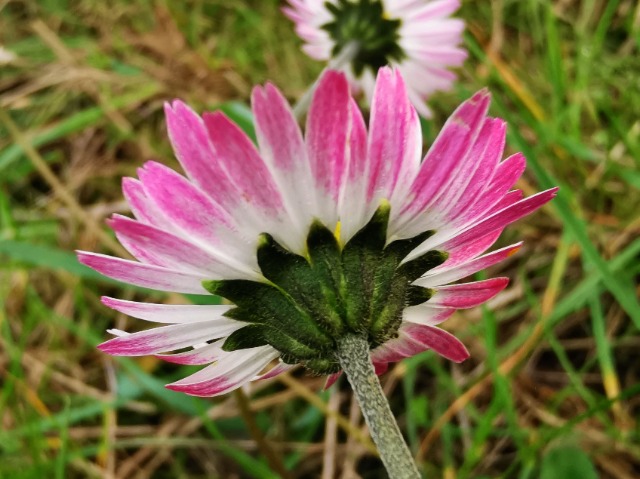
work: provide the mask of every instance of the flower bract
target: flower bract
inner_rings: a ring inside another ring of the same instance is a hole
[[[374,91],[375,77],[379,68],[391,64],[400,70],[407,82],[408,95],[420,114],[426,117],[432,115],[424,102],[434,91],[449,90],[456,76],[449,68],[461,65],[467,57],[466,51],[460,47],[464,25],[462,20],[450,17],[460,6],[460,0],[290,0],[283,11],[294,22],[297,34],[305,42],[303,49],[310,57],[323,61],[339,58],[346,48],[354,48],[353,57],[343,68],[355,90],[361,90],[370,102]]]
[[[124,178],[123,189],[135,219],[116,215],[109,222],[117,237],[135,261],[80,251],[80,261],[111,278],[156,290],[196,294],[214,294],[227,299],[227,305],[182,305],[154,304],[104,297],[104,304],[129,316],[164,325],[133,333],[111,330],[116,337],[99,346],[106,353],[132,356],[153,355],[174,363],[206,366],[194,374],[167,386],[171,389],[199,396],[221,395],[254,379],[271,377],[300,364],[314,374],[327,374],[331,383],[340,373],[335,344],[345,333],[366,336],[377,373],[385,372],[389,364],[429,349],[459,363],[469,355],[461,341],[437,326],[458,309],[478,306],[493,297],[507,285],[506,277],[460,283],[456,282],[501,261],[518,250],[520,242],[485,254],[507,225],[533,212],[555,196],[555,188],[526,198],[513,186],[525,169],[525,158],[519,153],[502,160],[505,143],[505,122],[488,116],[489,92],[480,91],[455,110],[422,160],[422,139],[419,119],[399,70],[384,66],[376,78],[368,127],[351,94],[348,80],[344,73],[328,70],[319,81],[309,110],[304,136],[282,94],[272,84],[255,88],[251,96],[258,146],[221,112],[206,113],[201,117],[178,100],[165,107],[169,136],[186,176],[156,162],[148,162],[139,170],[138,179]]]

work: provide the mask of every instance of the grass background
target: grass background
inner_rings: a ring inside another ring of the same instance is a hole
[[[196,478],[205,477],[376,478],[385,476],[345,382],[321,392],[322,380],[297,372],[251,388],[250,399],[238,394],[210,400],[193,399],[162,388],[190,371],[145,358],[113,360],[94,350],[109,327],[135,328],[137,323],[99,305],[102,293],[135,300],[178,301],[179,297],[140,290],[106,280],[75,262],[74,248],[119,254],[121,249],[103,223],[108,214],[129,212],[120,192],[120,177],[132,174],[148,158],[176,165],[163,127],[162,102],[181,97],[199,111],[221,107],[245,127],[250,126],[245,104],[253,84],[271,80],[295,101],[323,68],[300,53],[299,42],[275,0],[100,1],[26,0],[0,2],[0,44],[16,56],[0,67],[0,478]],[[488,273],[510,276],[512,285],[485,308],[457,313],[445,326],[465,342],[473,356],[459,367],[428,352],[400,363],[381,379],[400,424],[427,477],[458,478],[635,478],[640,476],[640,360],[639,351],[640,199],[640,2],[625,0],[466,1],[459,14],[468,24],[465,41],[470,53],[455,91],[433,97],[434,119],[423,124],[428,146],[454,106],[485,85],[493,92],[492,113],[509,121],[509,152],[524,151],[530,166],[518,185],[527,194],[559,184],[560,196],[537,214],[508,229],[498,245],[524,238],[526,247],[517,255]]]

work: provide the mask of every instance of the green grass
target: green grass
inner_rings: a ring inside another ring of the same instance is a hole
[[[75,262],[74,248],[110,252],[109,240],[90,226],[114,212],[127,213],[120,191],[120,179],[153,157],[176,167],[164,129],[162,102],[181,97],[197,110],[220,108],[250,131],[252,122],[245,107],[252,84],[273,81],[294,101],[323,68],[299,52],[299,42],[275,0],[160,2],[51,1],[8,3],[0,7],[1,44],[18,55],[17,62],[0,67],[0,106],[83,211],[76,214],[47,183],[30,155],[15,141],[5,120],[0,127],[0,478],[277,477],[251,436],[233,395],[209,400],[191,398],[166,390],[163,385],[191,371],[147,359],[107,358],[95,349],[110,327],[135,327],[135,323],[101,306],[100,295],[155,301],[175,298],[107,280]],[[428,352],[403,362],[381,378],[405,434],[427,477],[464,478],[635,478],[640,472],[638,378],[640,243],[640,174],[639,5],[630,1],[504,1],[464,3],[459,15],[469,22],[465,41],[470,54],[454,91],[433,97],[434,120],[425,123],[425,143],[429,145],[452,109],[475,90],[488,85],[493,95],[492,113],[509,121],[508,152],[524,151],[529,167],[519,185],[528,194],[558,184],[561,193],[548,207],[505,231],[500,246],[524,238],[526,246],[515,258],[487,274],[505,274],[513,283],[490,307],[458,313],[445,325],[467,344],[473,357],[458,367]],[[256,422],[293,477],[322,477],[324,451],[333,454],[339,477],[347,478],[352,467],[364,478],[382,477],[381,464],[353,433],[363,426],[358,416],[349,418],[351,395],[345,382],[338,385],[340,412],[353,426],[337,435],[338,448],[324,430],[334,419],[308,400],[316,394],[326,406],[330,393],[320,392],[322,381],[296,372],[294,383],[271,382],[252,389],[251,401]]]

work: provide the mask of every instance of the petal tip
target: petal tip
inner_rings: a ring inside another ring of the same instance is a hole
[[[120,300],[106,296],[102,296],[99,301],[105,306],[110,308],[115,309],[115,306],[117,306]]]
[[[96,346],[97,349],[106,354],[114,356],[122,356],[126,355],[126,352],[122,350],[121,342],[119,337],[117,337],[106,341]]]
[[[468,359],[470,355],[469,351],[463,346],[464,349],[460,351],[454,356],[450,358],[453,362],[457,363],[461,363]]]
[[[491,283],[493,287],[495,287],[496,290],[494,295],[501,291],[509,285],[510,279],[507,277],[498,277],[487,281]]]
[[[80,250],[76,250],[75,252],[77,258],[80,263],[90,267],[93,261],[92,260],[94,253],[89,252]]]
[[[185,390],[185,386],[175,385],[177,384],[169,383],[171,384],[166,384],[164,387],[169,390],[177,392],[186,392]]]
[[[522,241],[513,246],[515,247],[513,247],[511,250],[509,250],[506,256],[508,258],[518,253],[520,250],[523,244],[523,242]]]

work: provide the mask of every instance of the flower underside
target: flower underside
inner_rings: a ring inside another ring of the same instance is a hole
[[[331,231],[318,221],[312,224],[307,239],[307,256],[303,257],[285,249],[266,233],[261,236],[257,257],[263,275],[269,282],[238,280],[205,281],[204,285],[207,290],[232,302],[236,307],[225,313],[228,318],[250,323],[228,336],[222,348],[227,351],[270,345],[279,351],[284,362],[291,364],[302,364],[315,374],[329,374],[338,372],[341,368],[335,355],[337,340],[349,333],[366,334],[371,350],[397,335],[404,308],[426,302],[433,294],[432,290],[410,284],[429,270],[441,264],[447,259],[447,253],[432,250],[408,262],[401,263],[409,253],[434,232],[429,231],[408,239],[386,243],[390,206],[385,202],[377,210],[370,221],[342,248]]]
[[[338,0],[337,3],[326,2],[325,6],[333,16],[333,20],[320,27],[327,31],[335,43],[332,53],[335,57],[347,45],[353,42],[358,44],[358,51],[352,62],[354,73],[359,77],[368,66],[375,73],[380,67],[403,59],[405,55],[398,42],[401,20],[386,18],[382,3],[378,0],[360,0],[356,1],[344,0]]]

